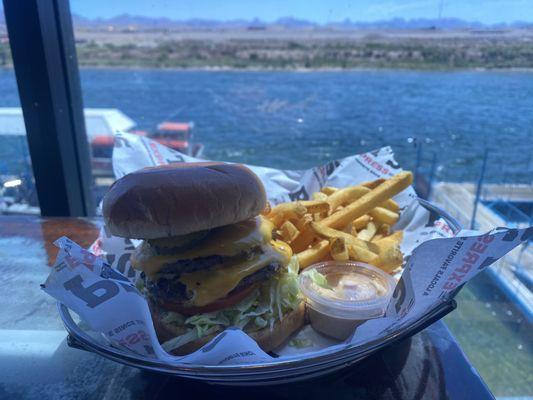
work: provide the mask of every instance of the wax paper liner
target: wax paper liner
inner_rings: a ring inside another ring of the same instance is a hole
[[[60,251],[43,289],[81,317],[95,331],[100,332],[109,345],[147,357],[153,357],[171,364],[229,365],[277,362],[284,359],[301,358],[354,344],[361,345],[400,331],[429,312],[443,302],[449,301],[466,282],[531,236],[532,229],[499,229],[483,234],[471,232],[452,237],[451,229],[442,218],[437,218],[419,204],[416,194],[411,187],[394,197],[400,206],[401,216],[394,229],[404,229],[402,247],[406,263],[384,318],[370,320],[361,325],[346,342],[338,343],[321,336],[307,326],[297,333],[298,343],[304,343],[303,348],[287,344],[276,350],[277,358],[263,352],[251,338],[239,329],[229,328],[193,354],[181,357],[172,356],[164,351],[157,340],[146,301],[133,284],[139,274],[130,265],[129,258],[138,241],[113,237],[103,227],[99,237],[87,251],[65,237],[55,241]],[[262,179],[271,204],[308,198],[323,186],[343,187],[382,177],[389,177],[401,171],[389,146],[374,151],[349,157],[306,170],[290,171],[254,166],[248,166]],[[198,160],[165,147],[145,137],[120,132],[115,135],[113,166],[117,178],[144,167],[179,162],[193,162]]]

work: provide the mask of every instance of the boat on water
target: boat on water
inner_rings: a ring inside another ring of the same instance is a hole
[[[193,141],[194,137],[193,132],[194,126],[194,122],[177,122],[165,121],[160,123],[154,131],[146,133],[148,137],[168,147],[190,156],[198,158],[202,156],[204,146],[200,143],[196,143]]]
[[[194,141],[194,122],[163,121],[152,130],[138,130],[136,122],[120,110],[112,108],[85,108],[84,113],[87,138],[89,145],[94,187],[98,199],[113,181],[112,156],[114,144],[114,132],[123,131],[145,136],[177,151],[198,158],[202,157],[204,146]],[[0,165],[0,214],[39,214],[38,202],[34,184],[30,158],[27,152],[24,120],[21,108],[15,107],[0,108],[0,141],[12,139],[15,158],[23,159],[24,170],[14,173],[7,168],[6,162]]]
[[[128,132],[147,137],[161,144],[187,155],[197,158],[202,158],[204,148],[203,144],[194,142],[194,122],[182,122],[164,121],[156,126],[155,130],[136,130],[136,123],[119,110],[115,109],[87,109],[86,116],[86,121],[90,119],[96,120],[98,118],[105,120],[105,124],[99,123],[98,129],[92,129],[97,127],[92,125],[90,134],[89,122],[86,122],[87,127],[87,133],[91,146],[93,175],[100,177],[103,176],[112,176],[112,164],[111,160],[114,143],[113,132],[119,130]]]

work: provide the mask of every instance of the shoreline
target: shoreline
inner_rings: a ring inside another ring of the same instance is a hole
[[[322,72],[414,72],[421,73],[426,72],[430,73],[435,72],[445,73],[462,72],[478,72],[482,73],[489,72],[506,72],[533,73],[533,68],[453,68],[403,68],[385,67],[381,68],[369,67],[344,68],[338,67],[312,68],[263,68],[257,67],[243,68],[223,66],[189,67],[155,67],[133,66],[79,66],[79,70],[86,69],[141,70],[176,71],[181,72],[262,72],[270,72],[274,73],[279,72],[307,73]]]
[[[306,68],[302,67],[294,68],[275,68],[247,67],[243,68],[227,66],[184,67],[166,67],[144,66],[118,65],[78,65],[79,70],[120,70],[159,71],[192,72],[236,72],[265,73],[270,72],[274,73],[285,72],[301,73],[330,72],[342,73],[343,72],[394,72],[441,73],[475,72],[484,73],[490,72],[515,73],[533,73],[533,68],[516,67],[500,68],[487,68],[483,67],[461,68],[412,68],[390,67],[360,67],[346,68],[338,67]],[[0,66],[0,70],[14,70],[13,65]]]
[[[533,61],[530,56],[533,51],[533,30],[511,34],[483,35],[467,32],[457,36],[457,31],[452,36],[425,32],[382,33],[357,32],[342,36],[331,36],[329,32],[315,33],[306,32],[259,32],[223,31],[195,32],[108,32],[78,31],[76,35],[76,55],[81,69],[98,69],[229,72],[295,72],[299,73],[324,72],[395,71],[438,72],[533,72]],[[11,61],[9,48],[0,43],[0,56],[6,68]]]

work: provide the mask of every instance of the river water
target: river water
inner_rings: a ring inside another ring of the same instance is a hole
[[[166,118],[195,121],[197,139],[206,145],[205,157],[217,160],[237,161],[275,167],[299,169],[323,163],[330,160],[388,145],[393,147],[401,164],[406,168],[414,168],[416,156],[415,143],[422,143],[424,166],[429,168],[429,160],[436,154],[436,177],[441,180],[474,181],[478,178],[484,149],[489,151],[487,179],[496,182],[531,182],[533,142],[533,72],[436,72],[402,71],[282,72],[191,71],[116,69],[82,69],[81,76],[85,107],[111,107],[120,109],[137,122],[140,129],[150,129]],[[11,70],[0,70],[0,107],[19,105],[14,77]],[[4,144],[3,156],[8,151]]]

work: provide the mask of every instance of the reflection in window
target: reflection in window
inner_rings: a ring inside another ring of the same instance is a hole
[[[6,27],[4,21],[3,10],[0,6],[0,147],[0,214],[40,214],[39,205],[26,137],[26,133],[20,103],[13,66]]]

